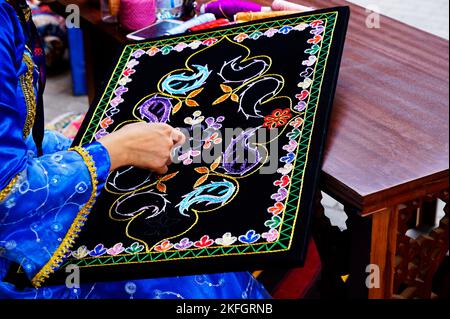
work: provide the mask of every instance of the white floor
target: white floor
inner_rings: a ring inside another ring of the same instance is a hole
[[[426,1],[420,0],[348,0],[348,1],[380,13],[387,16],[403,22],[407,24],[449,40],[449,0],[430,0]]]

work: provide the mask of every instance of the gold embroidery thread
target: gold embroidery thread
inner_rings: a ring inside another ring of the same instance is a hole
[[[31,131],[32,127],[33,127],[36,114],[36,99],[33,82],[34,63],[32,59],[28,54],[24,54],[23,60],[27,66],[27,72],[20,77],[20,81],[22,89],[26,104],[27,112],[26,118],[23,130],[23,138],[27,137]]]
[[[19,175],[16,175],[8,184],[4,189],[0,191],[0,202],[1,202],[8,196],[18,179]]]

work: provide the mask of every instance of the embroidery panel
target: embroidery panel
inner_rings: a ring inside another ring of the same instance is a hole
[[[107,86],[93,112],[88,117],[75,143],[89,143],[134,122],[166,123],[190,132],[189,146],[176,149],[173,155],[180,162],[171,166],[167,175],[160,176],[132,167],[125,167],[111,173],[83,233],[66,265],[75,264],[83,268],[154,263],[219,257],[252,255],[288,252],[294,247],[295,232],[302,220],[306,226],[309,212],[300,212],[305,175],[309,165],[317,168],[317,162],[310,163],[310,151],[322,88],[339,12],[330,12],[292,17],[126,46]],[[276,163],[273,174],[260,174],[274,159]],[[243,128],[230,138],[224,128]],[[274,52],[270,44],[280,44],[279,53]],[[216,155],[204,162],[205,153]],[[261,134],[266,136],[265,142],[258,142]],[[117,236],[107,232],[112,227]],[[238,158],[243,152],[248,158]],[[195,131],[203,132],[199,138]]]

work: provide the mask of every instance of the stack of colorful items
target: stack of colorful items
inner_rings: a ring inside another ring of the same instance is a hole
[[[270,6],[263,6],[257,3],[244,0],[213,0],[201,5],[191,0],[102,0],[109,2],[109,15],[117,16],[120,24],[125,30],[135,31],[146,27],[158,21],[170,19],[177,19],[188,20],[164,34],[178,34],[186,32],[202,30],[232,24],[285,15],[314,10],[314,8],[293,3],[283,0],[274,0]]]
[[[181,33],[181,32],[202,30],[230,24],[246,22],[261,19],[315,10],[313,8],[297,4],[282,0],[274,0],[270,7],[261,5],[254,2],[235,0],[213,0],[198,7],[198,16],[177,27],[171,34]]]

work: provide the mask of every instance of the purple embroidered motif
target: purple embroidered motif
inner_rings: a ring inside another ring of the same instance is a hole
[[[154,96],[143,103],[138,109],[139,112],[142,119],[147,119],[151,123],[164,123],[168,121],[172,108],[172,104],[169,98]]]
[[[230,144],[226,149],[223,155],[223,167],[229,174],[236,175],[243,175],[250,171],[258,165],[261,160],[261,156],[257,148],[257,147],[252,148],[249,144],[249,140],[259,128],[255,128],[253,129],[249,129],[241,133],[237,138],[233,139]]]

